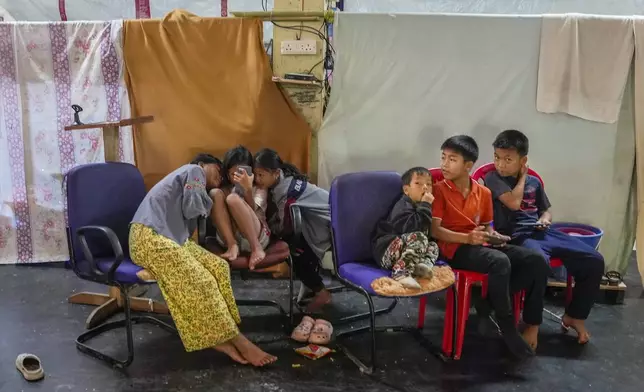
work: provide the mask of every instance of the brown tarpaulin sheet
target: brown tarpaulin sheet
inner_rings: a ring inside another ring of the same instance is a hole
[[[143,175],[148,189],[173,170],[186,163],[199,152],[207,152],[222,158],[226,150],[238,144],[244,145],[253,152],[264,147],[274,148],[282,157],[307,172],[311,129],[294,106],[271,80],[272,72],[262,44],[262,21],[237,18],[201,18],[184,11],[173,11],[162,20],[129,20],[124,22],[124,53],[127,83],[133,116],[154,115],[154,122],[136,126],[134,136],[136,164]]]

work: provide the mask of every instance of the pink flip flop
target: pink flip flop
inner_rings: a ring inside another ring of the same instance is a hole
[[[310,335],[315,323],[314,319],[308,316],[304,316],[302,320],[298,326],[293,330],[291,337],[294,340],[298,342],[304,343],[308,342]]]
[[[317,319],[314,326],[309,338],[308,342],[313,344],[320,345],[324,345],[328,344],[331,340],[332,335],[333,331],[333,327],[330,322],[322,319]]]

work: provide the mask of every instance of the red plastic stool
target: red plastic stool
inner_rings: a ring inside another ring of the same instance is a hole
[[[471,304],[471,286],[480,281],[482,288],[482,298],[487,297],[487,274],[461,270],[454,270],[456,277],[457,306],[456,325],[455,329],[453,323],[454,317],[453,312],[454,298],[453,291],[449,290],[447,293],[447,300],[444,324],[442,348],[443,354],[447,356],[451,356],[455,360],[460,359],[464,340],[466,323],[469,317],[469,312]],[[517,293],[513,295],[513,307],[516,321],[520,315],[521,303],[521,293]],[[424,320],[424,307],[427,299],[423,297],[420,302],[421,309],[419,309],[419,328],[422,328],[421,315]],[[456,347],[453,347],[454,343],[454,331],[456,334]]]
[[[565,301],[566,305],[569,305],[572,299],[573,291],[573,279],[572,275],[568,274],[567,275],[567,284],[565,290]],[[550,266],[553,268],[557,268],[562,267],[564,266],[562,260],[557,258],[551,258],[550,261]]]

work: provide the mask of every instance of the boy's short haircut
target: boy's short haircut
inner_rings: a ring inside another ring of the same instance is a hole
[[[448,138],[441,146],[441,150],[449,149],[463,156],[465,162],[470,161],[474,163],[478,160],[479,151],[478,146],[476,142],[472,137],[465,135],[458,135]]]
[[[495,148],[507,150],[516,150],[518,154],[522,157],[528,155],[529,147],[529,141],[526,135],[521,132],[517,130],[505,130],[496,137],[493,143],[493,147]]]
[[[403,173],[402,178],[403,185],[410,185],[412,179],[414,174],[419,175],[430,175],[430,173],[428,169],[424,167],[414,167],[410,169]]]

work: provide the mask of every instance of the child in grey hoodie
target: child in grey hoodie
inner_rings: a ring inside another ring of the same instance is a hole
[[[293,255],[293,266],[296,274],[305,286],[315,293],[314,299],[307,307],[307,312],[314,312],[331,301],[331,293],[326,289],[319,271],[321,260],[326,252],[331,248],[329,193],[309,182],[306,176],[301,173],[295,166],[284,162],[274,150],[268,149],[262,149],[255,155],[254,164],[254,178],[257,189],[269,189],[269,205],[267,209],[267,219],[271,232],[285,238],[290,242],[299,241],[299,247]],[[299,205],[302,215],[302,239],[293,238],[290,205]]]

